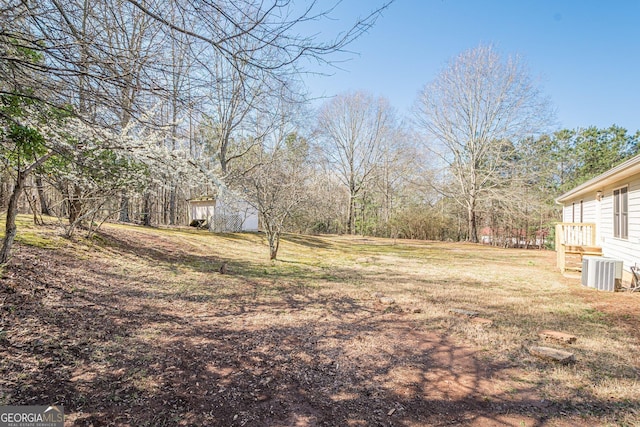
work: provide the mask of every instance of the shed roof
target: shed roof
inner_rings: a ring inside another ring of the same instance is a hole
[[[215,202],[215,197],[209,196],[204,196],[200,197],[189,199],[186,201],[189,203],[194,203],[211,202]]]
[[[558,197],[555,201],[560,204],[566,201],[576,198],[595,191],[602,190],[605,186],[610,185],[623,180],[640,173],[640,155],[637,155],[624,162],[576,187]]]

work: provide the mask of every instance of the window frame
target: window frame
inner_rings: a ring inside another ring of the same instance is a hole
[[[580,223],[584,223],[584,219],[583,215],[584,209],[583,210],[584,205],[583,204],[583,200],[580,200]]]
[[[628,184],[614,189],[612,193],[613,215],[613,234],[614,238],[628,240],[628,224],[629,226],[628,209],[629,205],[628,202],[629,197]]]

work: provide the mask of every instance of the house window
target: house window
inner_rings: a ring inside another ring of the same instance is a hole
[[[614,224],[614,237],[626,239],[628,238],[628,187],[623,187],[613,191],[613,202]]]
[[[571,222],[574,223],[575,223],[575,203],[572,203],[572,213]]]

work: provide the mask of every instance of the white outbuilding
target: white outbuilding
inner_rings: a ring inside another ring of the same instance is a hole
[[[188,200],[189,208],[189,224],[193,226],[206,227],[213,232],[255,232],[259,231],[259,223],[257,210],[247,202],[231,195],[226,195],[223,197],[201,197]]]

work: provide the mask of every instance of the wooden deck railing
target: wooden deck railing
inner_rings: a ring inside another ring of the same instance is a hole
[[[596,223],[560,223],[556,225],[555,242],[555,246],[557,254],[557,266],[563,273],[566,269],[566,254],[594,255],[601,254],[601,249],[596,243]]]

